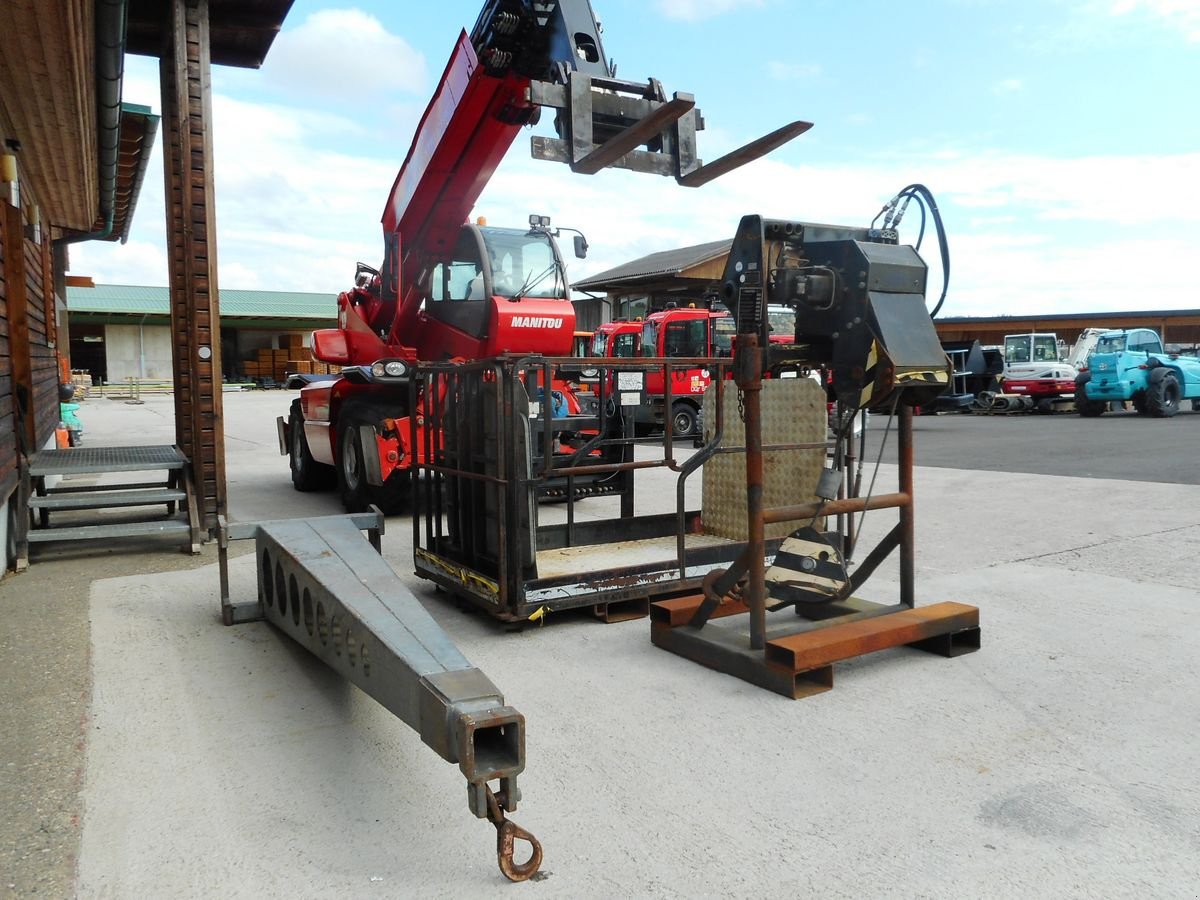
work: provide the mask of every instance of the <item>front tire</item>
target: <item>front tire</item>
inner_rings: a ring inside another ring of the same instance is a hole
[[[1107,405],[1104,401],[1090,400],[1087,394],[1087,377],[1076,380],[1075,391],[1075,406],[1078,413],[1084,417],[1098,417],[1104,413]]]
[[[344,417],[338,429],[338,463],[337,467],[338,485],[343,505],[348,513],[366,512],[371,505],[375,505],[386,515],[394,515],[403,511],[410,496],[411,477],[409,471],[395,470],[382,486],[372,486],[366,480],[364,459],[359,430],[360,426],[368,423],[360,414],[351,414]]]
[[[1147,392],[1147,407],[1151,415],[1158,417],[1172,417],[1178,413],[1180,404],[1181,394],[1180,385],[1177,377],[1174,372],[1164,367],[1155,369],[1151,372]]]
[[[354,513],[366,511],[369,504],[367,497],[367,484],[365,478],[365,469],[358,430],[359,422],[355,417],[348,417],[338,428],[338,457],[337,461],[338,485],[343,505],[347,512]]]
[[[682,402],[675,402],[671,409],[673,436],[678,437],[690,437],[697,431],[699,420],[697,412],[690,404]]]
[[[335,482],[335,470],[331,467],[318,462],[313,457],[309,448],[304,430],[304,422],[300,400],[296,399],[291,404],[288,430],[289,436],[289,463],[293,486],[297,491],[306,492],[325,490],[331,488]]]

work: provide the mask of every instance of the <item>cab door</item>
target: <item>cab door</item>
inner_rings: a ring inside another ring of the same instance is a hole
[[[473,226],[464,226],[460,231],[451,259],[435,265],[432,272],[428,301],[425,306],[425,313],[429,318],[481,341],[487,336],[492,290],[492,274],[482,238]]]

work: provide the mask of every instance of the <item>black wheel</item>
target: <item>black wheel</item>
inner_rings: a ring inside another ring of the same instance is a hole
[[[300,400],[296,398],[291,405],[289,423],[289,462],[293,486],[297,491],[307,492],[323,490],[333,487],[336,479],[333,467],[318,463],[312,456],[305,436]]]
[[[1193,399],[1191,402],[1191,407],[1192,411],[1200,411],[1200,399]]]
[[[1154,417],[1172,417],[1179,411],[1181,392],[1178,379],[1174,372],[1162,366],[1151,371],[1146,395],[1148,412]]]
[[[364,457],[359,430],[361,425],[368,424],[363,415],[352,413],[343,415],[338,430],[337,480],[344,508],[349,512],[365,512],[370,505],[375,505],[386,515],[396,514],[404,509],[410,494],[410,472],[395,470],[383,486],[372,486],[366,481]]]
[[[359,422],[355,417],[346,417],[338,427],[338,444],[337,465],[338,487],[345,510],[352,513],[365,511],[369,505],[362,452],[358,430]]]
[[[697,411],[690,404],[683,402],[677,402],[673,404],[671,412],[673,433],[675,437],[685,437],[690,436],[697,430],[698,420]]]
[[[1147,415],[1149,411],[1148,407],[1146,391],[1138,391],[1133,394],[1131,401],[1136,412],[1140,415]]]
[[[1098,417],[1105,412],[1107,404],[1103,401],[1089,400],[1087,394],[1088,377],[1084,376],[1076,380],[1075,391],[1075,406],[1078,413],[1085,417]]]

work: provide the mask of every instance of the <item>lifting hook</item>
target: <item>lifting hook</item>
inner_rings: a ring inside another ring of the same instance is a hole
[[[497,828],[497,858],[500,870],[510,880],[516,882],[528,880],[537,872],[541,865],[543,853],[541,844],[532,834],[506,818],[502,805],[490,787],[485,785],[488,809],[487,817]],[[532,853],[525,863],[515,863],[514,858],[514,847],[517,840],[525,841],[530,845]]]

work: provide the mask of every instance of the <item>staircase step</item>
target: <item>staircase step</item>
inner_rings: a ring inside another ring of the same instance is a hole
[[[170,445],[152,445],[148,446],[80,447],[61,450],[43,450],[34,455],[30,463],[29,473],[31,477],[50,475],[74,475],[79,474],[182,469],[188,460],[177,447]]]
[[[190,526],[187,521],[180,519],[162,519],[153,521],[133,522],[123,522],[107,524],[30,529],[27,540],[31,543],[45,543],[61,541],[93,540],[148,535],[165,535],[186,534],[190,532]]]
[[[183,503],[186,499],[186,493],[182,490],[161,488],[154,489],[87,491],[64,493],[52,492],[46,496],[34,496],[29,499],[29,508],[52,510],[98,509],[176,503]]]

